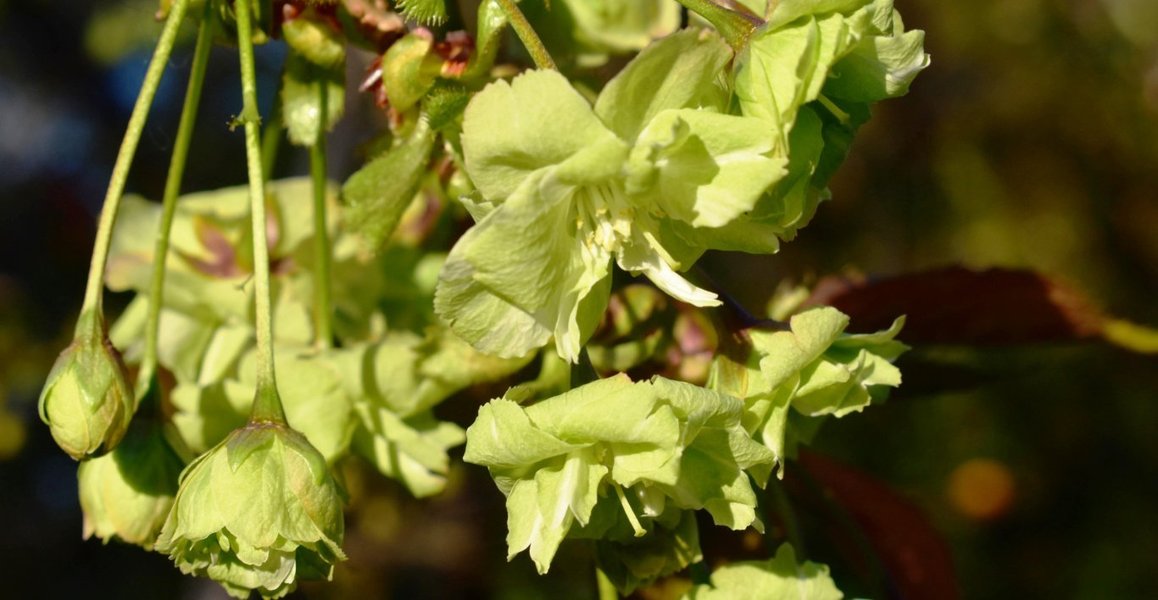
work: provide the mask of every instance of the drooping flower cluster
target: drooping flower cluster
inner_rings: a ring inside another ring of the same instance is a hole
[[[589,67],[612,53],[643,50],[595,95],[554,70],[533,70],[475,91],[492,73],[510,6],[480,2],[476,46],[464,32],[451,33],[453,59],[426,29],[416,29],[386,48],[378,75],[392,111],[393,146],[342,186],[346,220],[328,243],[325,212],[337,207],[321,166],[316,178],[190,195],[176,208],[172,247],[150,255],[162,209],[126,197],[106,274],[95,269],[92,282],[140,292],[111,336],[135,363],[143,336],[164,320],[165,338],[144,351],[149,369],[160,364],[176,381],[162,403],[155,379],[151,409],[175,409],[169,424],[132,418],[138,403],[98,310],[83,313],[75,341],[58,359],[40,399],[41,414],[59,445],[77,460],[86,537],[116,538],[167,553],[183,572],[211,577],[236,596],[282,597],[304,579],[328,578],[343,555],[342,496],[329,464],[354,451],[419,497],[439,493],[447,483],[450,448],[467,440],[466,460],[488,468],[507,501],[510,555],[526,550],[545,573],[564,538],[592,539],[600,568],[624,593],[701,560],[695,511],[733,529],[760,528],[756,493],[806,430],[790,420],[856,412],[899,382],[897,328],[871,335],[845,335],[847,317],[825,308],[796,315],[788,331],[748,331],[743,390],[729,396],[716,371],[709,388],[659,377],[633,382],[625,373],[570,389],[569,364],[577,360],[608,307],[613,267],[645,277],[687,309],[719,305],[719,297],[682,274],[708,249],[771,253],[809,221],[871,102],[900,94],[927,63],[921,31],[906,32],[890,0],[736,0],[764,22],[740,40],[697,25],[675,34],[682,11],[674,1],[562,0],[559,11],[542,19],[571,31],[565,60]],[[334,0],[285,6],[280,31],[290,48],[280,96],[289,140],[319,150],[343,111],[345,35]],[[554,338],[538,378],[485,405],[468,431],[434,417],[433,406],[469,386],[515,374]],[[825,570],[797,564],[790,547],[773,560],[723,571],[691,597],[714,597],[750,585],[786,585],[780,572],[794,569],[820,598],[833,591]],[[658,350],[666,325],[623,317],[591,363],[605,372],[633,369]],[[444,258],[420,243],[457,192],[477,223]],[[408,0],[394,5],[408,17],[430,25],[450,18],[444,0]],[[342,233],[353,229],[386,252],[373,261],[355,250]],[[715,343],[689,346],[704,362],[679,377],[704,381]],[[245,95],[247,140],[257,140],[252,80]],[[241,284],[254,277],[258,323],[277,317],[278,333],[252,324],[254,298]],[[409,243],[394,233],[408,219],[422,221]],[[249,30],[251,2],[242,2],[236,29]],[[267,204],[274,210],[261,237],[261,213]],[[287,402],[283,408],[272,375],[277,370]],[[331,284],[339,289],[337,307],[326,301]],[[639,329],[649,330],[647,342],[634,346]],[[178,477],[182,459],[201,453]],[[261,32],[238,37],[245,49]],[[270,267],[280,279],[270,295]]]

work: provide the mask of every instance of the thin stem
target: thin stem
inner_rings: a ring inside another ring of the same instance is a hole
[[[333,342],[333,313],[331,295],[331,252],[327,226],[326,201],[327,183],[326,138],[324,131],[320,131],[317,139],[310,149],[310,167],[313,185],[314,203],[314,239],[315,269],[314,273],[316,322],[316,338],[318,346],[323,349],[331,349]],[[318,84],[320,99],[320,111],[322,115],[327,115],[328,94],[325,81]]]
[[[149,110],[169,59],[179,28],[186,14],[188,0],[174,0],[148,68],[129,121],[113,170],[100,215],[82,310],[92,310],[98,313],[102,312],[104,276],[113,229],[130,167],[143,131]]]
[[[211,3],[206,3],[205,13],[200,25],[187,89],[163,195],[161,220],[156,240],[145,329],[145,345],[137,387],[138,399],[145,394],[156,369],[159,338],[159,321],[162,307],[167,255],[169,247],[170,234],[196,119],[213,38],[213,20],[211,16]]]
[[[542,41],[517,5],[514,0],[496,0],[503,10],[516,33],[530,54],[538,69],[558,69]]]
[[[763,20],[753,15],[731,10],[710,0],[677,0],[687,9],[698,14],[712,24],[732,47],[737,52],[746,46],[750,37],[757,27],[764,24]]]
[[[254,264],[255,323],[257,354],[257,389],[250,417],[251,421],[266,421],[285,424],[284,410],[277,392],[274,357],[272,326],[270,280],[264,185],[260,140],[260,116],[257,106],[257,94],[252,35],[252,22],[250,2],[235,2],[242,85],[243,110],[239,119],[244,125],[249,186]]]

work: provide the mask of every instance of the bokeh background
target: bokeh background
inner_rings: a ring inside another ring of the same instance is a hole
[[[807,283],[827,274],[856,272],[881,277],[948,265],[1031,268],[1070,286],[1113,315],[1158,326],[1158,3],[1153,0],[896,0],[908,27],[925,29],[933,65],[917,79],[909,96],[879,105],[833,184],[834,197],[799,238],[774,257],[709,256],[706,267],[750,306],[760,306],[783,281]],[[815,449],[886,483],[924,514],[951,552],[957,589],[964,598],[1155,598],[1158,589],[1158,359],[1097,341],[985,347],[918,347],[900,364],[910,382],[886,404],[824,427]],[[73,461],[57,449],[36,415],[36,397],[55,355],[67,342],[80,301],[97,214],[121,135],[157,33],[152,0],[0,0],[0,598],[221,598],[216,585],[183,577],[164,558],[119,545],[82,540]],[[430,598],[453,597],[590,597],[593,587],[582,553],[541,579],[523,556],[504,568],[501,497],[480,469],[459,467],[447,495],[419,504],[393,484],[351,471],[350,561],[330,587],[305,587],[302,597]],[[216,49],[186,181],[190,191],[239,184],[244,178],[242,138],[226,126],[240,106],[235,54]],[[130,177],[129,191],[159,198],[192,49],[188,42],[175,52]],[[356,166],[356,150],[367,138],[365,101],[333,135],[331,175],[340,181]],[[270,99],[283,51],[274,43],[258,52],[263,98]],[[854,568],[838,552],[818,541],[809,557],[830,562],[852,591],[859,590]],[[279,157],[279,175],[305,173],[305,158],[288,150]],[[929,365],[952,365],[954,377],[942,377]]]

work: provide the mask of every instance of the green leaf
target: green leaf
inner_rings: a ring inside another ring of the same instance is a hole
[[[709,30],[687,29],[671,35],[648,46],[608,83],[601,92],[595,104],[595,115],[623,140],[634,140],[651,120],[663,110],[702,107],[722,109],[728,95],[720,83],[720,73],[732,57],[731,50],[719,35]]]
[[[367,164],[351,176],[342,187],[341,196],[347,208],[345,220],[351,230],[362,237],[366,246],[375,250],[381,247],[394,231],[404,211],[411,202],[418,189],[421,178],[430,156],[435,136],[426,122],[420,119],[409,136],[401,140],[393,147]]]
[[[782,544],[773,559],[760,562],[738,562],[716,569],[711,575],[711,585],[698,585],[684,596],[684,600],[840,600],[843,596],[832,580],[827,566],[809,561],[798,563],[792,547],[788,544]]]
[[[286,60],[281,95],[283,106],[283,118],[289,140],[296,145],[312,146],[339,121],[344,111],[345,94],[344,83],[344,67],[330,69],[318,66],[299,54],[291,52]]]

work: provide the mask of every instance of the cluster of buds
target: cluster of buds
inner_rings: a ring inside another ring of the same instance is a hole
[[[137,388],[132,388],[124,361],[110,340],[100,305],[108,250],[124,184],[114,176],[102,214],[86,298],[73,341],[58,357],[39,399],[39,411],[57,444],[78,462],[78,488],[84,515],[84,536],[119,540],[167,554],[184,573],[212,577],[234,597],[245,598],[255,591],[267,599],[288,595],[302,579],[330,579],[335,562],[346,559],[341,547],[344,531],[343,500],[325,457],[301,434],[288,426],[275,386],[269,292],[270,262],[265,248],[277,245],[277,226],[252,239],[257,319],[257,348],[269,370],[261,375],[250,422],[185,466],[190,457],[179,434],[169,435],[157,362],[157,342],[170,222],[163,223],[155,256],[144,356]],[[218,25],[241,46],[244,97],[247,134],[253,134],[256,121],[252,44],[265,40],[268,32],[281,36],[313,66],[340,72],[345,65],[345,45],[336,0],[239,1],[205,4],[194,67],[207,61],[209,43]],[[191,0],[161,0],[166,26],[150,66],[133,118],[145,115]],[[194,271],[214,278],[247,272],[234,245],[213,227],[198,227],[197,235],[211,253],[188,261]],[[263,193],[250,193],[252,224],[261,230]],[[141,129],[130,126],[122,148],[135,148]],[[180,129],[187,132],[188,117],[196,112],[196,102],[186,103]],[[248,156],[261,160],[249,135]],[[180,168],[173,167],[170,183],[180,184]],[[190,99],[201,87],[190,79]],[[167,188],[166,209],[177,198]]]
[[[153,380],[142,402],[149,408],[133,419],[136,404],[120,355],[109,341],[98,318],[83,316],[76,340],[60,356],[41,395],[41,413],[61,448],[78,460],[79,495],[84,514],[84,536],[118,540],[168,554],[184,573],[207,576],[221,583],[232,596],[245,599],[252,590],[267,598],[281,597],[293,590],[300,579],[330,579],[334,563],[345,558],[341,548],[344,530],[341,494],[324,458],[304,436],[283,423],[254,420],[187,466],[165,432],[158,414],[160,384]]]

